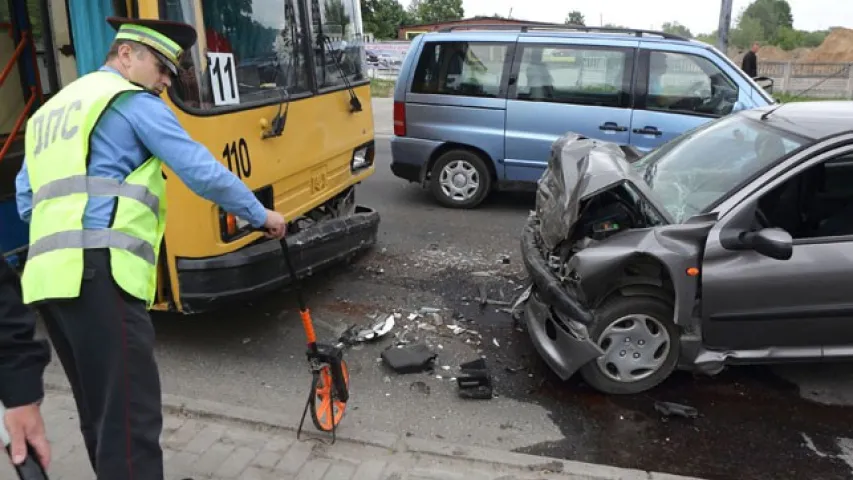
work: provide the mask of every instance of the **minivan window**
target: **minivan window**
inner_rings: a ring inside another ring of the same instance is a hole
[[[493,98],[499,96],[507,49],[506,44],[461,42],[430,42],[425,44],[414,75],[412,93],[427,94],[456,95]]]
[[[517,74],[517,85],[514,98],[518,100],[537,101],[583,105],[617,107],[627,107],[630,81],[630,50],[605,49],[571,46],[524,46]]]
[[[651,51],[650,56],[646,109],[651,110],[658,110],[719,116],[724,116],[730,114],[738,98],[738,86],[717,66],[706,58],[690,54],[673,52]]]

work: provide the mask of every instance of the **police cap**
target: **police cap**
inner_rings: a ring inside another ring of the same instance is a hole
[[[161,61],[176,75],[179,67],[179,61],[183,52],[192,46],[197,40],[196,30],[190,25],[185,23],[169,21],[148,19],[136,19],[117,17],[107,17],[107,21],[117,32],[115,40],[128,40],[137,42],[148,46]]]

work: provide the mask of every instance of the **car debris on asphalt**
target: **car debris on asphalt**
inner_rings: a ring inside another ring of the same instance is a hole
[[[422,343],[412,345],[391,347],[382,352],[381,357],[386,364],[396,372],[401,374],[422,372],[433,368],[433,364],[439,354],[432,352],[429,347]]]
[[[685,418],[694,418],[698,417],[698,411],[696,408],[681,404],[663,401],[656,401],[654,405],[655,410],[666,417],[675,416],[679,416]]]
[[[458,393],[460,398],[471,399],[489,399],[493,398],[493,388],[491,376],[486,366],[485,359],[482,358],[461,364],[461,374],[457,377]]]

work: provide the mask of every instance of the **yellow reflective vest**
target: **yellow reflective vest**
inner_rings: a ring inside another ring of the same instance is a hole
[[[27,123],[25,142],[27,168],[33,193],[29,251],[22,278],[24,303],[78,297],[83,275],[83,249],[108,248],[110,252],[112,275],[118,285],[129,294],[152,305],[156,289],[159,250],[165,227],[166,210],[165,183],[159,158],[151,156],[122,182],[112,179],[86,176],[91,135],[103,113],[121,95],[138,94],[145,91],[113,72],[97,71],[84,76],[65,87],[38,110]],[[117,199],[110,228],[101,230],[84,230],[81,224],[89,196],[109,196]]]

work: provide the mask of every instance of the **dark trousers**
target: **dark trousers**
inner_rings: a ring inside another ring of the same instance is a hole
[[[158,368],[153,354],[154,330],[144,302],[127,295],[113,280],[110,270],[108,250],[85,251],[84,274],[80,296],[74,300],[53,302],[43,307],[49,309],[45,323],[55,349],[71,384],[79,413],[80,425],[91,464],[99,480],[163,480],[162,452],[158,441],[162,428],[161,394]]]

